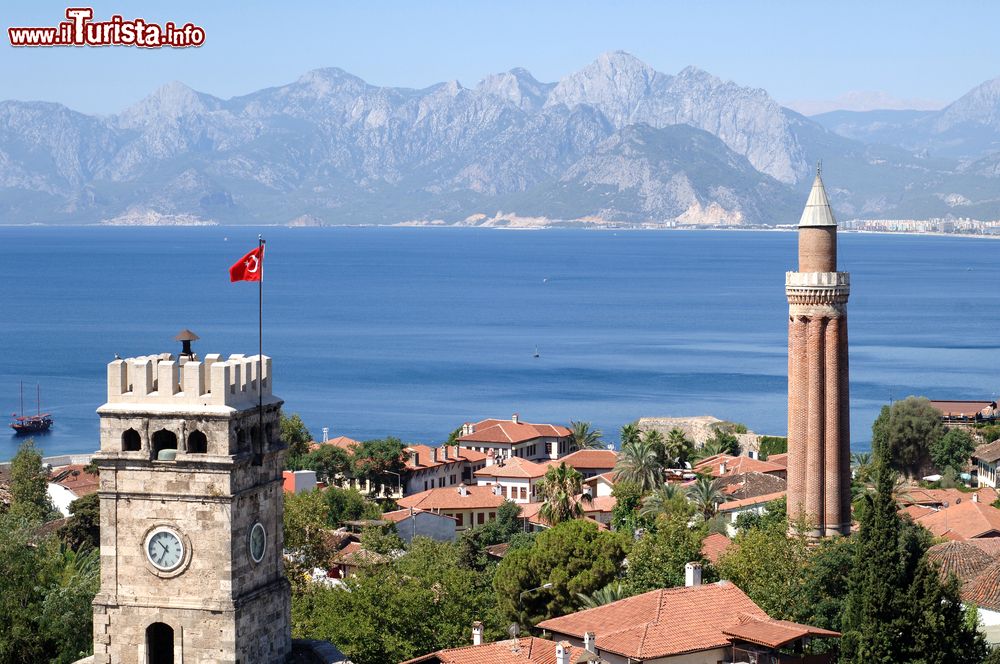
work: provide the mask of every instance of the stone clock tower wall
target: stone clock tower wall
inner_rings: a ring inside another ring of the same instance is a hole
[[[271,360],[265,357],[261,376],[257,357],[208,355],[204,357],[161,355],[116,360],[108,365],[108,402],[97,410],[101,418],[101,451],[94,457],[100,471],[101,541],[101,588],[94,602],[95,662],[122,664],[155,664],[166,661],[204,664],[284,662],[290,650],[290,592],[281,561],[283,500],[281,481],[284,451],[279,438],[279,400],[271,392]],[[159,569],[147,555],[146,540],[155,529],[167,529],[181,540],[183,553],[170,569]],[[265,542],[259,563],[250,553],[251,529],[260,522]],[[259,425],[258,399],[263,400],[263,434],[256,450]]]
[[[847,306],[850,288],[849,273],[837,271],[837,226],[818,172],[799,225],[799,270],[786,273],[786,295],[789,303],[788,332],[788,510],[790,522],[805,520],[809,525],[808,534],[815,537],[849,534],[851,521],[850,484],[849,374],[848,365]]]

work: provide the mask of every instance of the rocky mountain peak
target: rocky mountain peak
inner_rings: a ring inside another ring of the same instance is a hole
[[[536,110],[543,105],[549,92],[555,85],[550,83],[542,83],[535,79],[531,73],[522,68],[516,68],[506,72],[489,75],[478,84],[476,91],[481,94],[487,94],[509,102],[526,111]]]

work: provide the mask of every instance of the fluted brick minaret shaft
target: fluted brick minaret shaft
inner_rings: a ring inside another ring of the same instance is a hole
[[[799,271],[786,273],[786,293],[789,304],[788,405],[788,512],[791,524],[804,517],[810,526],[808,534],[818,537],[850,533],[849,388],[847,328],[847,303],[849,295],[849,273],[837,271],[837,227],[818,169],[817,175],[799,224]]]

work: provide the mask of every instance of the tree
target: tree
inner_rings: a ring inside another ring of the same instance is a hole
[[[614,470],[616,481],[630,482],[638,485],[643,493],[651,490],[662,483],[662,467],[659,462],[657,450],[644,440],[626,443],[622,447]]]
[[[562,462],[557,466],[550,466],[545,475],[536,485],[538,498],[542,504],[539,510],[539,515],[553,526],[565,521],[584,517],[584,509],[581,503],[590,501],[590,494],[582,494],[582,476],[576,469]]]
[[[576,611],[579,594],[591,594],[614,581],[627,550],[628,538],[618,533],[599,530],[596,524],[582,520],[571,520],[539,533],[531,547],[509,550],[499,565],[493,583],[499,608],[504,619],[529,627],[548,618]],[[553,584],[548,588],[540,588],[547,583]]]
[[[572,421],[571,423],[572,437],[572,444],[578,449],[603,449],[604,447],[602,430],[592,429],[590,422]]]
[[[665,444],[667,455],[670,460],[670,465],[678,467],[684,467],[685,463],[689,461],[694,451],[694,444],[692,440],[688,438],[684,431],[678,428],[673,428],[668,432]]]
[[[300,461],[309,451],[309,447],[313,439],[301,418],[297,413],[287,416],[282,412],[279,416],[279,428],[281,441],[288,449],[286,461],[290,468],[297,468]]]
[[[385,565],[379,565],[346,580],[346,590],[310,585],[292,597],[293,637],[331,640],[356,664],[379,664],[402,661],[440,649],[469,644],[469,628],[474,620],[485,621],[488,635],[496,637],[502,632],[492,591],[492,575],[462,567],[459,563],[458,547],[452,542],[437,542],[417,536],[406,554]]]
[[[641,438],[642,433],[637,424],[637,422],[632,422],[622,426],[620,430],[620,448],[625,446],[626,444],[638,442]]]
[[[872,426],[872,450],[877,454],[884,447],[888,455],[887,460],[890,467],[904,473],[909,477],[919,476],[929,463],[931,445],[944,435],[944,429],[939,411],[934,408],[926,398],[910,396],[889,406],[883,406],[879,415]]]
[[[92,493],[72,501],[69,507],[72,517],[57,531],[60,538],[68,548],[75,551],[87,547],[96,548],[100,546],[100,501],[97,493]]]
[[[649,447],[655,451],[658,464],[661,468],[669,466],[671,461],[668,454],[664,437],[658,430],[650,429],[645,432],[642,436],[643,444]]]
[[[612,510],[611,528],[616,531],[621,531],[631,534],[640,528],[648,528],[653,521],[640,515],[639,509],[642,499],[642,488],[636,483],[625,481],[617,481],[612,490],[612,494],[616,499],[616,503]]]
[[[974,439],[966,430],[957,428],[950,428],[939,439],[931,444],[929,452],[931,459],[938,471],[943,473],[947,468],[951,468],[955,471],[960,471],[968,464],[976,446]]]
[[[381,518],[382,512],[378,505],[367,499],[358,491],[354,489],[342,489],[335,487],[329,487],[321,492],[324,497],[327,506],[326,521],[328,526],[334,528],[339,527],[344,521],[361,520],[376,520]]]
[[[849,576],[848,589],[843,616],[842,661],[848,663],[888,664],[901,661],[971,664],[982,660],[986,654],[985,642],[980,634],[963,622],[957,583],[951,581],[942,585],[935,568],[925,556],[930,537],[915,527],[909,527],[899,515],[893,495],[895,476],[889,466],[889,453],[892,449],[891,436],[875,447],[875,493],[865,497],[868,504],[861,517],[860,529],[856,536],[853,564]]]
[[[751,528],[787,527],[787,501],[785,497],[780,498],[769,502],[765,505],[763,515],[754,511],[746,512],[739,514],[735,523],[736,528],[740,531]]]
[[[740,451],[739,441],[736,435],[732,432],[720,426],[716,426],[712,435],[706,442],[706,446],[710,445],[713,449],[717,449],[721,453],[733,455],[738,455]]]
[[[389,555],[406,548],[405,542],[398,536],[394,523],[390,528],[386,528],[375,526],[367,527],[362,530],[360,539],[360,543],[365,550],[384,555]]]
[[[787,438],[775,436],[761,436],[759,440],[759,455],[762,460],[767,460],[768,456],[774,454],[780,454],[787,453]]]
[[[629,597],[630,595],[621,581],[617,581],[606,586],[588,595],[583,593],[578,594],[579,606],[580,609],[587,609],[605,605]]]
[[[521,507],[513,501],[505,500],[497,509],[496,518],[465,532],[475,532],[479,533],[481,546],[491,546],[497,544],[509,542],[515,535],[524,531],[524,523],[521,517]]]
[[[351,475],[353,460],[352,455],[347,451],[335,445],[324,444],[304,456],[301,461],[302,469],[313,470],[317,473],[317,479],[329,485],[335,484],[339,485],[342,479]]]
[[[685,492],[675,484],[665,483],[644,497],[642,501],[642,506],[639,511],[639,515],[654,521],[659,517],[669,517],[673,515],[682,515],[689,518],[695,511],[688,501]]]
[[[689,562],[704,562],[701,546],[706,533],[703,528],[688,528],[686,516],[678,514],[662,520],[654,531],[645,533],[633,546],[628,556],[628,567],[625,577],[625,586],[630,596],[660,588],[683,586],[685,582],[685,565]]]
[[[710,520],[717,512],[719,503],[723,502],[723,494],[718,480],[701,475],[687,490],[688,499],[695,505],[697,511],[705,521]]]
[[[33,439],[29,439],[21,444],[10,465],[10,487],[11,499],[10,512],[17,517],[31,521],[42,521],[51,515],[54,510],[47,494],[48,474],[43,465],[41,453],[37,450]]]
[[[365,441],[355,450],[354,467],[354,472],[357,477],[365,479],[371,484],[377,484],[383,487],[387,485],[396,486],[399,481],[395,474],[401,474],[404,468],[403,451],[405,446],[400,439],[393,437]]]

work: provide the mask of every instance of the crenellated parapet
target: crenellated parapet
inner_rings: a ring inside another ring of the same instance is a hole
[[[838,317],[844,315],[850,292],[850,275],[846,272],[786,272],[786,294],[790,308],[790,316],[805,316],[822,315],[830,317]]]
[[[177,358],[169,353],[114,360],[108,364],[108,398],[106,406],[125,405],[151,405],[180,407],[203,406],[224,406],[239,410],[255,406],[262,397],[266,403],[272,400],[272,360],[265,355],[261,364],[258,356],[231,355],[225,360],[218,354],[208,354],[201,360],[184,356]]]

